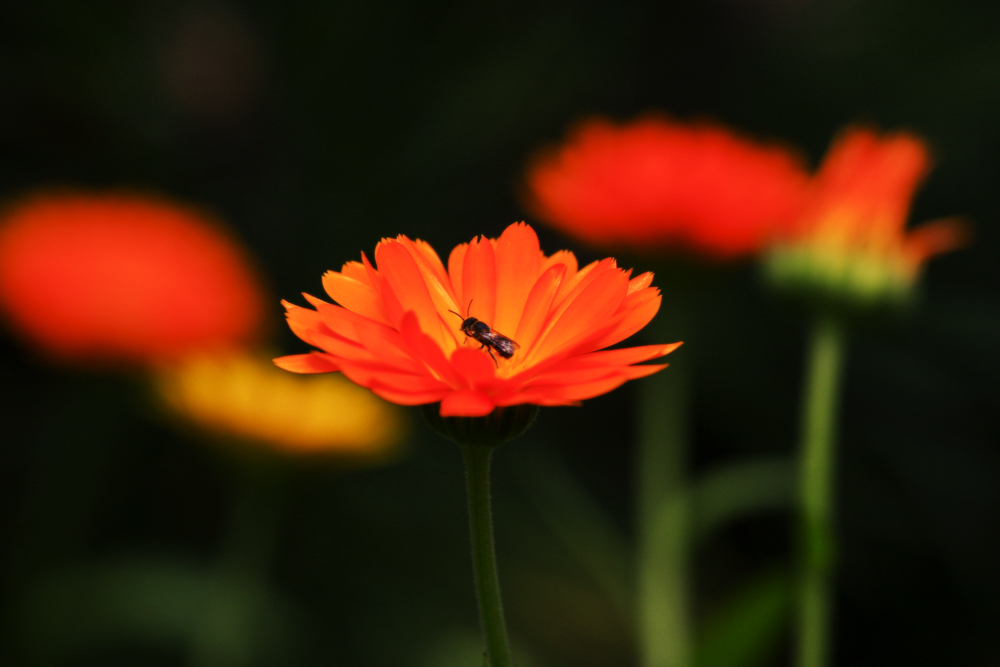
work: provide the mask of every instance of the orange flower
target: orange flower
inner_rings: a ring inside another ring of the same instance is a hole
[[[284,302],[290,327],[302,340],[324,351],[275,359],[276,364],[287,370],[304,373],[342,371],[348,378],[388,400],[407,405],[441,402],[441,416],[483,416],[500,407],[520,404],[567,405],[608,392],[627,381],[652,374],[665,366],[632,365],[668,354],[680,343],[598,351],[631,336],[651,320],[660,306],[659,290],[651,286],[651,272],[633,278],[610,258],[579,269],[574,255],[566,250],[545,257],[532,227],[520,222],[509,226],[498,239],[477,238],[452,250],[447,269],[429,244],[402,236],[381,241],[375,249],[376,270],[363,253],[361,262],[347,262],[340,272],[328,272],[323,279],[325,290],[338,306],[305,294],[316,311]],[[465,316],[472,316],[520,344],[509,359],[497,354],[495,359],[459,329]]]
[[[162,200],[134,195],[92,195],[63,193],[35,195],[10,207],[0,225],[0,308],[14,327],[44,351],[57,358],[81,362],[154,363],[178,357],[200,348],[231,344],[253,337],[263,314],[261,291],[242,250],[201,212]]]
[[[798,157],[783,147],[758,143],[739,136],[724,127],[708,124],[682,124],[654,116],[619,126],[598,118],[579,125],[562,146],[543,151],[532,160],[527,177],[527,203],[538,217],[566,233],[596,245],[625,245],[642,252],[658,251],[676,245],[713,258],[725,259],[755,253],[779,230],[794,221],[800,209],[807,177]]]
[[[918,186],[930,169],[930,157],[926,144],[919,137],[903,132],[881,136],[869,129],[853,127],[836,139],[812,184],[807,202],[799,221],[773,249],[767,265],[772,279],[847,293],[869,302],[907,296],[926,260],[932,256],[958,247],[964,243],[967,229],[959,220],[951,219],[928,223],[909,233],[905,228],[911,201]]]

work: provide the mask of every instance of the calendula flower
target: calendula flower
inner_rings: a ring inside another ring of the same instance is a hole
[[[707,123],[683,124],[655,116],[620,125],[598,118],[580,124],[560,146],[542,150],[531,162],[527,171],[525,201],[536,216],[565,233],[597,246],[623,246],[645,253],[676,249],[718,259],[728,259],[757,252],[775,233],[797,219],[808,177],[797,155],[781,146],[761,143],[740,136],[724,127]]]
[[[243,342],[254,337],[262,320],[263,302],[259,284],[241,248],[202,212],[157,198],[126,194],[51,193],[34,195],[9,207],[0,221],[0,311],[17,331],[42,351],[63,360],[90,363],[153,364],[183,356],[195,350]]]
[[[451,251],[447,269],[429,244],[403,236],[382,240],[375,249],[375,267],[362,252],[361,262],[347,262],[340,272],[330,271],[322,279],[327,293],[339,306],[305,294],[314,310],[284,302],[290,327],[304,341],[321,350],[274,360],[283,369],[303,373],[342,371],[348,378],[390,401],[408,406],[439,402],[441,416],[483,416],[500,407],[522,404],[570,405],[611,390],[629,380],[652,374],[665,366],[633,364],[664,356],[680,344],[656,345],[601,351],[635,333],[651,320],[660,305],[659,290],[651,286],[653,275],[646,272],[634,278],[609,258],[578,269],[576,257],[566,250],[547,257],[541,252],[535,231],[523,222],[509,226],[498,239],[478,238]],[[482,334],[489,332],[511,342],[510,346]],[[466,319],[475,318],[485,329],[473,327]]]
[[[403,422],[397,409],[340,376],[308,377],[293,376],[278,369],[266,358],[243,351],[231,351],[197,355],[157,370],[154,380],[158,395],[174,413],[208,431],[223,437],[251,441],[292,453],[317,453],[358,460],[378,460],[391,453],[403,435]]]
[[[870,129],[855,127],[848,129],[835,140],[812,183],[804,210],[797,223],[770,251],[767,264],[768,277],[779,287],[817,294],[863,306],[902,300],[908,297],[926,262],[931,256],[962,246],[966,234],[964,225],[954,218],[925,224],[912,231],[905,229],[913,194],[930,169],[930,155],[925,142],[917,136],[902,132],[880,136]]]

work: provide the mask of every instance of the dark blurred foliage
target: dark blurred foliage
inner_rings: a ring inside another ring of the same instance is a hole
[[[494,236],[524,214],[515,195],[525,158],[583,115],[598,113],[625,119],[647,110],[720,120],[749,132],[801,146],[815,162],[836,130],[852,120],[915,130],[932,141],[939,164],[915,203],[914,221],[961,213],[976,225],[972,247],[931,261],[921,304],[909,317],[860,329],[852,339],[843,402],[839,480],[841,545],[835,634],[837,665],[988,665],[1000,664],[1000,410],[1000,235],[994,222],[1000,213],[1000,7],[967,0],[714,0],[698,3],[410,3],[382,0],[317,3],[40,2],[0,4],[0,198],[46,186],[137,187],[207,206],[231,223],[255,253],[275,295],[319,292],[321,273],[372,250],[379,237],[401,233],[426,239],[442,252],[480,232]],[[244,476],[235,457],[168,429],[130,380],[47,366],[4,333],[0,339],[0,663],[13,665],[236,664],[242,649],[253,664],[475,666],[479,650],[460,463],[455,447],[418,427],[409,458],[388,467],[339,473],[333,466],[275,463],[268,507],[275,540],[262,591],[214,574],[234,512],[228,490]],[[514,645],[540,665],[628,665],[635,658],[626,623],[540,518],[526,474],[539,456],[561,460],[621,533],[630,534],[632,420],[639,381],[578,408],[545,409],[534,429],[496,455],[496,513],[500,563]],[[703,337],[686,343],[698,359],[693,470],[793,451],[803,343],[800,320],[761,293],[751,266],[727,270],[705,301]],[[729,593],[762,573],[788,570],[791,525],[787,512],[773,512],[731,523],[700,546],[697,559],[698,617],[709,618]],[[147,594],[185,599],[185,588],[231,606],[193,621],[189,612],[144,609]],[[587,262],[600,254],[539,228],[544,250],[573,247]],[[305,349],[285,328],[276,302],[273,329],[285,354]],[[764,663],[786,664],[780,647]],[[642,271],[653,261],[629,259]]]

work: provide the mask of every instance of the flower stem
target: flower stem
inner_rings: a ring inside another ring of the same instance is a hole
[[[688,590],[691,582],[690,567],[690,497],[685,471],[687,396],[688,379],[681,362],[647,379],[642,395],[638,463],[638,571],[637,594],[641,667],[688,667],[691,663],[690,628]]]
[[[466,466],[474,575],[481,622],[490,667],[513,667],[507,636],[501,600],[496,566],[491,509],[489,470],[492,447],[477,445],[460,444]]]
[[[833,511],[834,454],[837,409],[844,343],[844,332],[841,324],[835,318],[821,316],[814,323],[809,342],[805,396],[802,415],[800,493],[800,580],[798,610],[797,667],[826,667],[829,656],[830,581],[834,556]]]
[[[281,511],[279,505],[281,479],[275,476],[274,471],[257,461],[243,460],[237,462],[231,482],[231,505],[228,525],[224,534],[207,595],[203,614],[199,619],[189,662],[190,667],[241,667],[251,663],[255,650],[255,637],[262,623],[264,601],[257,596],[245,594],[237,611],[233,609],[234,591],[251,591],[266,590],[267,574],[275,546]]]

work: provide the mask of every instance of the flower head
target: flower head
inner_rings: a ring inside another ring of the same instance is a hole
[[[376,269],[363,253],[361,262],[347,262],[340,272],[329,271],[323,278],[324,288],[338,306],[305,294],[314,311],[285,302],[289,326],[301,338],[321,351],[275,359],[277,366],[302,374],[337,371],[389,401],[407,405],[441,402],[441,416],[483,416],[500,407],[522,404],[569,405],[607,392],[627,381],[654,373],[665,366],[633,364],[664,356],[680,344],[658,345],[599,351],[632,335],[648,323],[659,309],[660,297],[649,272],[634,278],[609,258],[579,269],[574,255],[566,250],[545,257],[533,229],[522,222],[509,226],[498,239],[478,238],[451,251],[447,269],[429,244],[403,236],[382,240],[375,249]],[[470,316],[516,344],[509,358],[460,329]]]
[[[853,127],[836,139],[813,182],[801,218],[770,251],[767,266],[772,281],[779,285],[850,300],[858,304],[867,305],[904,299],[908,296],[925,263],[931,256],[960,246],[964,242],[965,228],[958,220],[944,220],[925,224],[912,232],[905,229],[911,201],[918,186],[930,169],[930,156],[926,145],[919,137],[903,132],[880,136],[870,129]]]
[[[241,351],[198,355],[158,369],[154,379],[158,395],[175,414],[216,435],[259,443],[290,453],[318,453],[342,458],[370,460],[383,458],[394,450],[403,435],[402,420],[397,409],[339,376],[304,378],[284,373],[264,358]]]
[[[147,364],[177,358],[199,349],[233,344],[254,337],[263,318],[262,293],[242,249],[201,212],[163,200],[135,195],[94,195],[61,193],[36,195],[13,205],[0,220],[0,310],[12,326],[40,349],[57,358],[81,362]]]
[[[543,151],[533,159],[527,174],[527,204],[539,218],[568,234],[599,246],[627,246],[642,252],[661,251],[675,246],[702,255],[723,259],[755,253],[782,227],[791,223],[799,213],[807,177],[798,157],[783,147],[758,143],[736,135],[725,127],[709,124],[683,124],[651,116],[622,126],[598,118],[579,125],[561,146]]]

